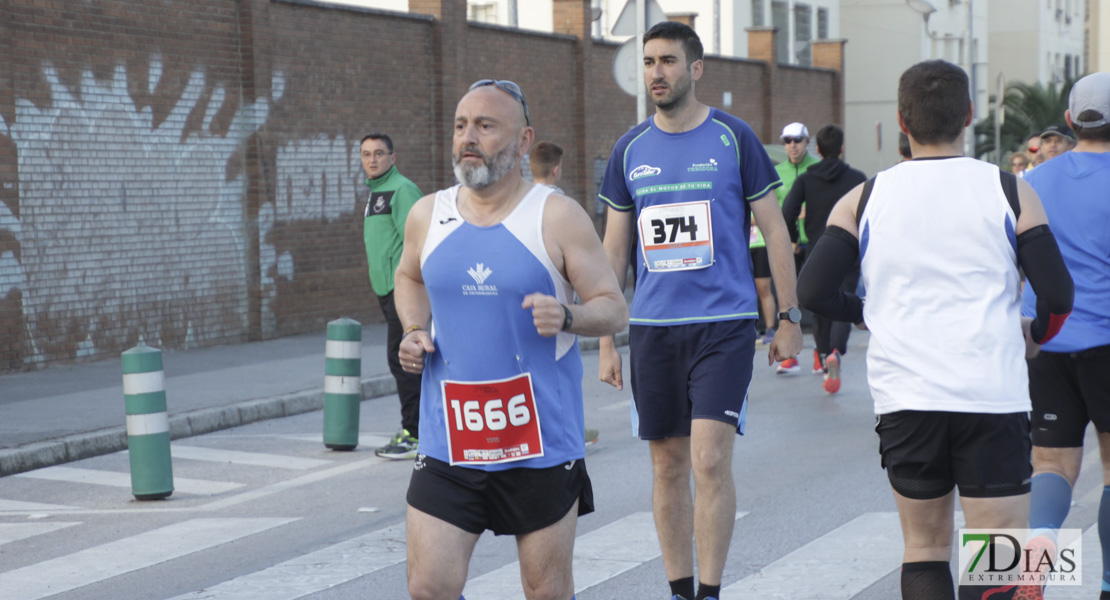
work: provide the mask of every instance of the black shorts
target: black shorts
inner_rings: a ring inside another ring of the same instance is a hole
[[[1044,447],[1082,447],[1087,422],[1092,422],[1099,433],[1110,432],[1110,344],[1075,353],[1041,352],[1028,362],[1030,396],[1032,401],[1032,436],[1034,445]]]
[[[738,433],[743,433],[747,393],[752,375],[756,332],[753,320],[735,320],[671,326],[629,326],[629,338],[631,382],[639,423],[639,437],[645,440],[690,436],[692,419],[701,418],[723,421],[737,427]]]
[[[989,498],[1020,495],[1029,492],[1032,472],[1029,417],[1026,412],[995,414],[906,410],[877,416],[876,431],[879,435],[882,464],[895,491],[906,497],[921,500],[941,498],[958,485],[960,496]]]
[[[554,524],[564,517],[578,500],[578,516],[591,513],[594,509],[591,483],[583,459],[543,469],[517,468],[493,472],[456,466],[418,454],[407,493],[407,502],[410,506],[471,533],[479,534],[488,529],[496,535],[520,535],[540,530]]]
[[[769,256],[766,247],[757,247],[755,248],[750,248],[750,252],[752,261],[752,270],[753,278],[768,278],[772,277],[769,261]]]

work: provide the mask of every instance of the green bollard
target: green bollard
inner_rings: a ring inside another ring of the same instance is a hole
[[[353,319],[341,318],[328,323],[326,349],[323,441],[326,447],[333,450],[353,450],[358,443],[361,393],[361,324]]]
[[[126,424],[133,496],[138,500],[157,500],[169,497],[173,491],[173,477],[162,356],[161,350],[141,344],[122,353],[123,388],[125,397]]]

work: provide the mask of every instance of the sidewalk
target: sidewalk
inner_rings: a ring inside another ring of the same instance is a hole
[[[197,435],[259,421],[323,409],[324,355],[326,336],[324,329],[317,333],[243,344],[163,352],[163,361],[170,430],[173,439]],[[0,477],[16,473],[127,449],[121,364],[117,359],[0,376]],[[396,394],[395,382],[389,372],[385,351],[386,327],[384,323],[363,325],[361,385],[363,400]],[[597,349],[597,338],[579,338],[580,349]],[[618,344],[627,344],[627,332],[617,335]]]

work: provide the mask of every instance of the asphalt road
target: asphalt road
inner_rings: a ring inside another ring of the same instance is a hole
[[[318,411],[174,441],[175,492],[167,501],[137,502],[130,495],[126,451],[0,479],[0,596],[6,600],[46,598],[71,599],[231,598],[406,599],[403,524],[410,462],[378,460],[372,450],[390,435],[399,415],[395,396],[362,402],[360,446],[353,452],[330,452],[321,443],[322,415]],[[865,335],[857,335],[845,361],[843,390],[832,397],[821,391],[820,378],[807,372],[778,376],[766,363],[765,349],[758,352],[749,408],[747,434],[736,441],[733,470],[739,499],[733,541],[724,577],[722,598],[847,599],[872,600],[898,598],[901,540],[893,501],[879,465],[873,415],[862,366]],[[651,474],[646,444],[630,436],[629,393],[596,382],[596,353],[586,352],[586,424],[601,431],[600,443],[588,448],[587,459],[598,511],[578,520],[576,578],[578,600],[669,598],[650,513]],[[472,559],[466,593],[470,600],[520,598],[514,539],[484,535]],[[1068,526],[1090,527],[1097,513],[1097,469],[1087,467]],[[1096,590],[1099,569],[1092,565],[1085,589]],[[1081,597],[1069,591],[1048,598]]]

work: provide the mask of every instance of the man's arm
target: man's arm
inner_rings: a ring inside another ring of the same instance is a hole
[[[799,277],[798,286],[798,296],[803,306],[817,314],[835,320],[860,324],[863,320],[863,303],[854,293],[842,291],[841,286],[844,278],[854,266],[859,256],[858,230],[855,216],[864,184],[859,184],[837,202],[829,216],[825,231],[811,251]]]
[[[749,203],[753,214],[765,240],[774,283],[778,297],[780,310],[797,307],[795,262],[785,222],[774,192],[770,192],[762,197]],[[769,356],[769,364],[795,357],[801,350],[802,340],[800,324],[781,322],[770,347]]]
[[[1046,343],[1059,332],[1073,308],[1074,284],[1048,223],[1041,201],[1030,184],[1023,179],[1017,179],[1019,203],[1021,210],[1016,226],[1018,261],[1037,296],[1035,319],[1026,324],[1028,354],[1035,354],[1039,345]]]
[[[532,309],[534,322],[540,335],[553,336],[561,331],[569,309],[572,324],[566,331],[579,335],[594,336],[610,336],[624,328],[628,321],[628,309],[614,273],[610,267],[601,243],[588,216],[577,202],[561,194],[553,194],[548,198],[544,215],[544,231],[545,243],[556,267],[560,268],[580,298],[581,303],[564,305],[552,296],[538,293],[528,295],[522,304],[524,309]]]
[[[623,293],[625,287],[631,249],[632,231],[634,224],[634,211],[621,212],[610,207],[607,211],[606,226],[603,247],[611,270],[614,274],[619,291]],[[615,339],[611,334],[599,338],[599,379],[615,387],[619,390],[623,389],[622,359],[616,347]]]
[[[422,373],[424,355],[434,351],[434,344],[426,330],[431,317],[430,303],[422,277],[420,258],[434,205],[434,195],[429,195],[418,201],[409,212],[405,225],[405,235],[402,253],[394,278],[394,300],[399,319],[406,333],[401,342],[399,354],[403,369],[411,373]],[[416,325],[420,330],[409,330]]]

